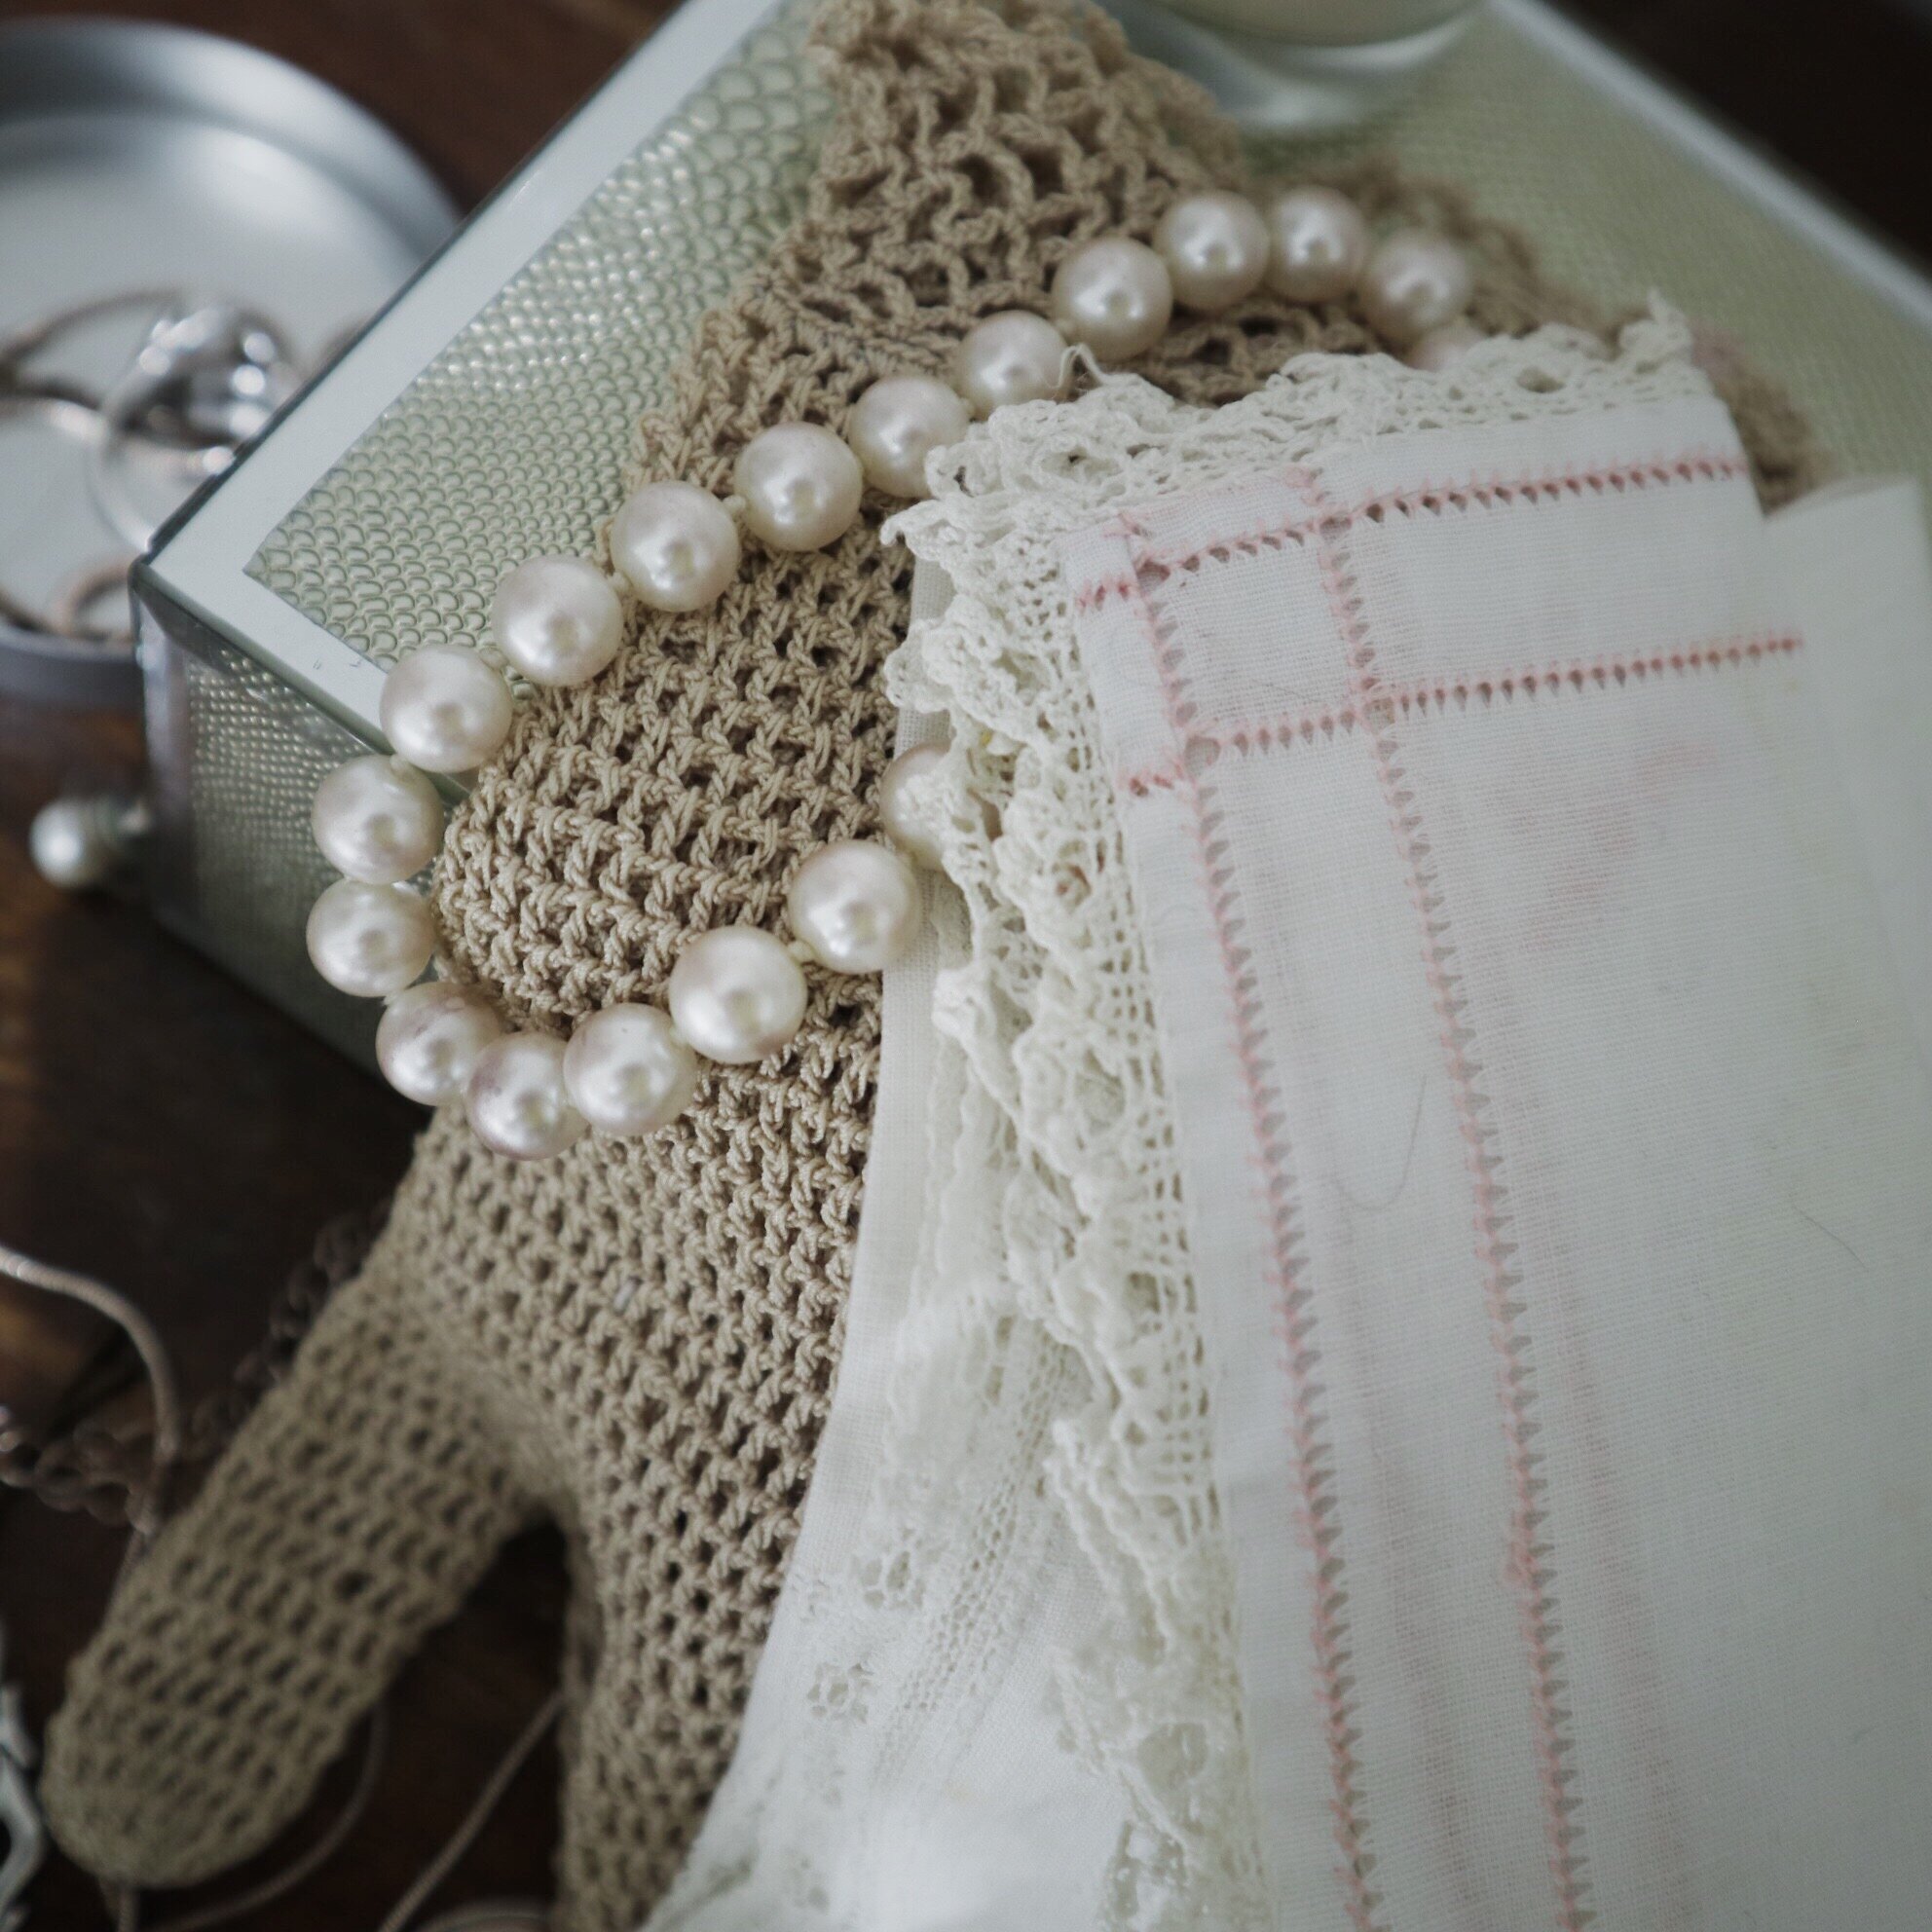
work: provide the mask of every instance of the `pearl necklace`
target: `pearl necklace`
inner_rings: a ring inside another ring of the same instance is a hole
[[[430,774],[469,773],[497,753],[511,727],[515,701],[505,677],[463,645],[422,648],[387,676],[379,715],[394,756],[361,756],[331,772],[316,790],[312,822],[320,851],[345,875],[320,895],[307,924],[309,954],[323,978],[346,993],[388,1000],[375,1044],[383,1072],[402,1095],[431,1107],[462,1098],[476,1135],[496,1152],[523,1160],[556,1156],[592,1129],[616,1137],[653,1133],[685,1111],[704,1061],[744,1066],[783,1050],[797,1034],[806,1007],[805,960],[843,974],[878,974],[910,949],[924,912],[917,866],[938,868],[938,845],[916,810],[917,782],[942,757],[936,746],[905,753],[886,769],[879,803],[887,842],[845,839],[818,849],[799,865],[785,902],[793,942],[744,924],[709,931],[686,945],[669,977],[665,1007],[618,1003],[587,1017],[565,1042],[545,1032],[509,1029],[481,990],[439,979],[418,984],[435,949],[428,902],[407,883],[440,852],[446,819]],[[502,655],[533,686],[573,687],[599,676],[621,649],[625,594],[651,611],[685,614],[709,608],[733,580],[741,561],[740,523],[770,549],[806,552],[836,543],[858,518],[866,486],[904,500],[926,495],[926,459],[1001,406],[1059,395],[1074,345],[1105,362],[1132,360],[1162,339],[1175,307],[1216,315],[1267,284],[1279,295],[1311,305],[1355,294],[1368,323],[1423,369],[1444,369],[1482,338],[1463,317],[1473,284],[1464,253],[1446,240],[1411,229],[1373,244],[1360,210],[1335,190],[1301,187],[1260,208],[1234,192],[1197,193],[1174,204],[1151,244],[1106,236],[1072,249],[1052,279],[1049,316],[1014,310],[981,320],[958,345],[951,385],[914,374],[875,381],[852,407],[844,437],[815,424],[784,423],[756,435],[740,453],[726,501],[675,479],[645,484],[619,509],[609,536],[617,583],[583,558],[546,555],[518,565],[500,584],[491,622]]]

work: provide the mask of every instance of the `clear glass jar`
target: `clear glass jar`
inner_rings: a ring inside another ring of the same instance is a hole
[[[1238,33],[1314,46],[1340,47],[1391,42],[1426,32],[1470,10],[1472,0],[1170,0],[1172,11]]]
[[[1104,0],[1140,51],[1184,72],[1208,88],[1230,117],[1257,132],[1320,133],[1358,123],[1399,99],[1458,37],[1480,5],[1480,0]]]

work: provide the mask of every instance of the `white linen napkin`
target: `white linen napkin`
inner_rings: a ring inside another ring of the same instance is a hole
[[[1722,407],[1689,398],[1591,416],[1425,431],[1167,495],[1067,538],[1062,561],[1145,919],[1213,1356],[1216,1479],[1239,1555],[1245,1695],[1282,1926],[1914,1928],[1932,1892],[1932,1100],[1806,662],[1822,642],[1802,631]]]
[[[1926,541],[1925,508],[1918,485],[1910,478],[1842,480],[1788,506],[1770,518],[1770,552],[1781,592],[1809,646],[1804,660],[1855,820],[1922,1053],[1932,1062],[1932,548]]]

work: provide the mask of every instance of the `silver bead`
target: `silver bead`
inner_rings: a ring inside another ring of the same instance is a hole
[[[1051,321],[1027,311],[1007,311],[996,314],[974,326],[961,341],[955,356],[955,386],[981,419],[1002,406],[1050,398],[1060,393],[1068,346]]]
[[[910,863],[887,845],[866,840],[839,840],[815,850],[799,868],[788,891],[787,913],[794,933],[819,963],[834,971],[851,974],[878,973],[905,956],[917,937],[922,910],[921,885]]]
[[[575,1029],[564,1058],[564,1078],[572,1101],[594,1129],[613,1135],[627,1136],[650,1133],[667,1124],[684,1111],[695,1091],[699,1070],[695,1055],[680,1037],[667,1015],[646,1004],[617,1004],[594,1013]]]
[[[615,591],[598,568],[579,557],[539,556],[516,567],[501,581],[492,607],[492,631],[507,662],[534,685],[566,687],[585,683],[605,670],[619,650],[623,633],[622,609]]]
[[[837,434],[817,425],[792,423],[779,425],[755,436],[740,454],[734,469],[734,488],[744,501],[746,523],[768,546],[785,551],[811,551],[833,544],[851,528],[859,513],[865,479],[858,460]]]
[[[1390,236],[1374,248],[1360,279],[1358,295],[1364,316],[1378,333],[1401,350],[1462,316],[1474,293],[1471,271],[1466,254],[1453,241],[1421,231],[1407,230]]]
[[[1103,237],[1079,245],[1063,258],[1052,281],[1051,306],[1054,322],[1068,341],[1084,345],[1101,361],[1126,361],[1144,353],[1160,340],[1171,319],[1175,292],[1166,265],[1154,248],[1123,237]]]
[[[613,563],[647,607],[660,612],[688,613],[709,607],[727,589],[741,564],[741,544],[735,520],[715,497],[691,484],[674,480],[646,484],[625,502],[611,526]]]
[[[1216,191],[1186,196],[1170,205],[1155,233],[1154,245],[1169,270],[1175,302],[1184,309],[1209,315],[1221,313],[1254,292],[1267,273],[1271,249],[1269,230],[1256,206],[1241,194]]]
[[[334,867],[349,877],[370,883],[394,883],[411,877],[435,859],[444,835],[444,805],[429,779],[399,759],[371,754],[352,760],[328,773],[317,788],[312,810],[312,828],[317,847]]]
[[[529,1161],[550,1158],[565,1151],[586,1133],[587,1123],[570,1101],[563,1074],[564,1043],[550,1035],[534,1032],[508,1033],[480,1050],[464,1093],[467,1117],[476,1135],[492,1151],[513,1159]]]
[[[807,995],[802,974],[786,947],[773,936],[756,927],[730,926],[706,933],[686,947],[671,974],[667,990],[668,1006],[679,1032],[697,1053],[714,1061],[733,1065],[756,1063],[790,1044],[801,1023]]]
[[[485,763],[506,738],[513,719],[512,695],[504,679],[473,651],[455,645],[433,645],[418,650],[388,673],[380,702],[381,726],[396,753],[412,765],[435,773],[467,772]]]
[[[944,757],[944,748],[935,744],[914,747],[893,759],[881,779],[878,800],[881,820],[887,836],[917,864],[936,870],[944,865],[937,828],[909,796],[909,786],[937,772]]]
[[[310,957],[322,978],[342,991],[359,997],[378,997],[400,991],[421,976],[434,949],[434,929],[429,908],[422,897],[401,884],[375,884],[344,878],[329,886],[317,899],[308,918],[306,936]]]
[[[1411,346],[1404,358],[1410,366],[1420,370],[1440,372],[1459,362],[1474,348],[1487,339],[1483,332],[1468,321],[1457,320],[1429,331]]]
[[[1369,255],[1368,228],[1355,203],[1338,191],[1319,186],[1288,190],[1271,201],[1267,215],[1271,245],[1268,283],[1275,292],[1295,302],[1316,303],[1337,299],[1354,288]]]
[[[965,434],[971,419],[967,404],[948,385],[923,376],[897,376],[876,381],[859,397],[848,422],[846,436],[872,486],[894,497],[911,500],[927,497],[926,460],[933,450],[957,442]]]
[[[376,1043],[377,1061],[390,1084],[406,1097],[427,1106],[440,1106],[464,1095],[479,1053],[503,1034],[502,1022],[491,1001],[478,990],[437,979],[411,986],[390,999],[377,1030]]]

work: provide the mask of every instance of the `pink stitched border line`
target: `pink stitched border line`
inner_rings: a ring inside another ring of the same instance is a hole
[[[1792,634],[1761,634],[1690,646],[1644,655],[1611,656],[1393,685],[1378,684],[1366,706],[1355,701],[1286,713],[1270,719],[1216,722],[1186,727],[1182,752],[1117,776],[1117,787],[1137,798],[1179,783],[1185,759],[1196,752],[1232,750],[1253,756],[1370,724],[1369,712],[1383,718],[1446,709],[1450,704],[1536,695],[1541,690],[1623,687],[1651,677],[1733,667],[1799,650],[1802,640]]]
[[[1472,1186],[1474,1246],[1498,1365],[1498,1389],[1512,1502],[1508,1559],[1530,1668],[1533,1739],[1560,1932],[1581,1932],[1588,1921],[1583,1846],[1563,1702],[1563,1657],[1557,1646],[1552,1566],[1542,1535],[1540,1455],[1533,1447],[1534,1369],[1513,1295],[1520,1288],[1494,1150],[1460,979],[1451,962],[1442,899],[1430,871],[1420,807],[1398,760],[1393,697],[1381,687],[1358,596],[1336,546],[1336,536],[1348,525],[1332,515],[1312,473],[1296,474],[1316,510],[1319,569],[1351,673],[1355,712],[1368,724],[1376,766],[1422,933],[1423,965],[1438,1017],[1443,1053]]]
[[[1311,1644],[1330,1773],[1338,1879],[1350,1923],[1359,1932],[1384,1932],[1367,1876],[1366,1829],[1356,1786],[1356,1726],[1346,1613],[1347,1595],[1340,1546],[1341,1528],[1319,1388],[1312,1293],[1302,1279],[1301,1241],[1280,1097],[1268,1070],[1265,1021],[1240,943],[1241,919],[1228,871],[1218,860],[1218,821],[1197,781],[1186,786],[1204,886],[1225,970],[1237,1055],[1246,1097],[1270,1252],[1268,1277],[1276,1297],[1288,1389],[1287,1430],[1298,1482],[1297,1529],[1311,1559]],[[1180,733],[1188,712],[1175,650],[1135,579],[1138,607],[1170,724]]]
[[[1537,475],[1473,477],[1455,483],[1420,485],[1374,494],[1348,510],[1329,509],[1284,522],[1275,518],[1252,529],[1170,553],[1136,550],[1139,569],[1166,574],[1194,569],[1210,557],[1219,560],[1303,540],[1324,529],[1334,531],[1364,520],[1379,521],[1391,512],[1405,515],[1469,508],[1666,486],[1680,482],[1729,479],[1748,475],[1748,462],[1741,454],[1701,448],[1626,464],[1550,470]],[[1100,608],[1111,598],[1127,598],[1138,588],[1127,578],[1108,578],[1083,585],[1075,594],[1075,609],[1083,613]]]

